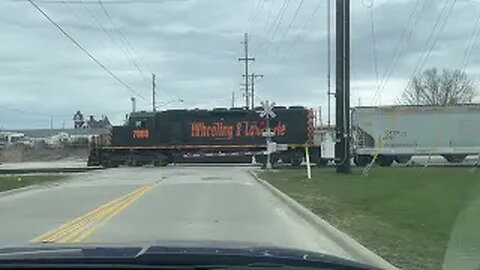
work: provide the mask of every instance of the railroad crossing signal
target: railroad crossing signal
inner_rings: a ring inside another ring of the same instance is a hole
[[[270,118],[275,118],[276,116],[276,115],[273,111],[274,106],[276,105],[275,102],[269,103],[268,99],[267,101],[260,102],[263,108],[261,111],[257,111],[258,114],[259,112],[260,117],[269,119]]]

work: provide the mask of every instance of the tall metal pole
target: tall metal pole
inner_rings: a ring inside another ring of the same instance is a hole
[[[336,86],[336,134],[335,159],[338,173],[348,173],[351,171],[350,144],[350,86],[350,68],[349,61],[350,63],[349,28],[349,0],[336,0]]]
[[[328,114],[327,125],[330,129],[331,125],[331,97],[333,93],[331,91],[331,0],[327,0],[327,53],[327,84],[328,106]]]
[[[156,87],[155,74],[152,74],[152,102],[153,112],[157,111],[156,110]]]
[[[350,173],[351,169],[351,140],[350,109],[350,0],[344,0],[345,5],[344,17],[345,15],[344,24],[344,76],[344,115],[344,129],[345,139],[344,154],[345,158],[344,167],[344,173]]]
[[[247,110],[249,107],[249,90],[248,77],[249,73],[248,66],[248,35],[246,32],[244,35],[244,40],[245,58],[245,76],[246,74],[245,81],[245,87],[246,105]]]

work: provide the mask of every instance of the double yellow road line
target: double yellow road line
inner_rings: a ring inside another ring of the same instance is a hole
[[[148,192],[154,188],[157,184],[151,184],[141,187],[133,192],[116,199],[93,210],[51,231],[49,231],[38,236],[31,240],[31,242],[37,242],[76,243],[84,241],[87,238],[98,228],[117,215],[139,199]]]

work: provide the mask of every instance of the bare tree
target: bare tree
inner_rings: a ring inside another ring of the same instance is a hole
[[[423,73],[414,77],[404,92],[400,100],[402,104],[413,105],[429,105],[446,106],[458,104],[471,103],[474,99],[478,97],[478,93],[474,86],[473,80],[469,78],[463,70],[455,70],[445,69],[441,72],[434,68],[423,71]]]

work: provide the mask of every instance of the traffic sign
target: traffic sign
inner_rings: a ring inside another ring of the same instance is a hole
[[[288,144],[276,144],[276,150],[279,151],[287,151],[288,149]]]
[[[269,130],[262,132],[262,136],[266,138],[271,138],[275,136],[275,133]]]
[[[269,142],[267,145],[267,154],[275,153],[277,150],[277,144],[274,142]]]
[[[275,107],[275,102],[269,103],[268,99],[267,101],[261,102],[262,108],[262,110],[256,112],[259,113],[260,117],[265,118],[275,118],[276,116],[276,115],[273,111],[274,105]]]

